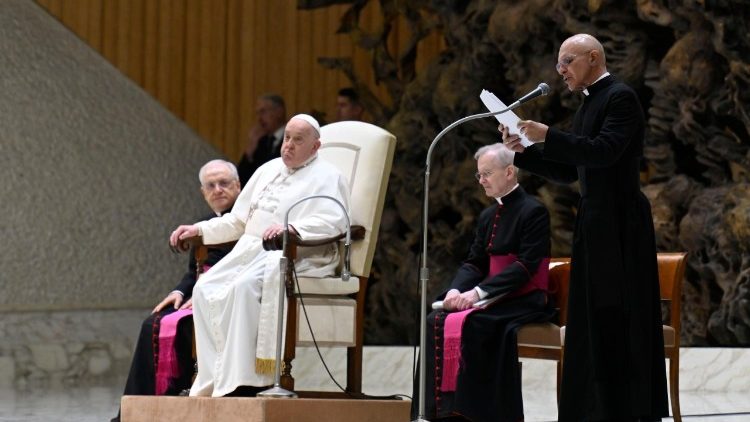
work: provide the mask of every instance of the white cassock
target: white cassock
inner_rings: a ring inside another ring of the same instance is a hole
[[[232,251],[201,276],[193,291],[193,306],[198,366],[198,373],[190,392],[191,396],[224,396],[240,386],[264,386],[273,384],[274,378],[281,251],[264,251],[262,245],[262,233],[272,224],[283,224],[286,211],[297,201],[310,195],[326,195],[337,199],[349,210],[349,191],[347,181],[335,167],[321,159],[314,157],[299,169],[289,170],[279,157],[267,163],[257,170],[240,193],[232,211],[220,217],[199,223],[204,243],[215,244],[238,240]],[[289,223],[304,240],[335,236],[346,231],[346,218],[338,205],[328,199],[312,199],[300,203],[289,214]],[[299,249],[295,267],[300,276],[321,277],[333,275],[339,263],[338,248],[334,245]]]

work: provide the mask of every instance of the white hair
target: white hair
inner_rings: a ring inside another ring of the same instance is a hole
[[[478,149],[474,155],[474,159],[477,160],[482,156],[486,154],[491,153],[496,164],[500,167],[506,167],[513,164],[515,153],[507,148],[503,143],[496,143],[494,144],[487,145]]]
[[[199,181],[203,186],[205,173],[210,166],[217,164],[221,164],[225,166],[229,171],[231,176],[233,180],[239,181],[239,177],[237,169],[234,164],[228,161],[220,159],[215,159],[210,161],[203,165],[199,171]]]

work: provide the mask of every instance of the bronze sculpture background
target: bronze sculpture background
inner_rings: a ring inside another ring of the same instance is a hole
[[[379,32],[368,32],[359,25],[358,16],[369,0],[298,0],[300,9],[310,9],[345,3],[351,5],[338,28],[372,53],[375,73],[390,95],[390,102],[379,101],[353,71],[347,58],[321,58],[322,65],[343,70],[361,92],[375,121],[396,134],[399,140],[368,302],[367,343],[406,343],[414,341],[421,228],[421,205],[424,162],[428,145],[439,131],[460,117],[484,111],[477,94],[487,88],[509,102],[546,80],[554,92],[518,109],[519,115],[566,128],[581,97],[567,92],[554,69],[559,43],[574,33],[585,32],[597,36],[604,44],[610,72],[632,85],[639,93],[648,118],[647,141],[642,177],[644,190],[652,202],[659,251],[687,250],[690,254],[683,296],[683,343],[687,345],[750,345],[750,188],[748,184],[750,133],[750,32],[748,26],[750,6],[742,0],[689,1],[665,0],[599,1],[546,0],[522,1],[379,1],[385,24]],[[468,247],[476,215],[487,203],[472,177],[475,164],[470,156],[478,146],[500,140],[493,119],[466,123],[446,136],[436,149],[432,164],[429,228],[430,296],[443,289]],[[540,197],[552,212],[554,256],[568,255],[578,187],[555,185],[528,174],[522,177],[523,186]],[[431,66],[417,75],[413,66],[419,40],[434,30],[441,31],[447,47]],[[387,44],[391,23],[404,18],[412,30],[412,40],[396,52]]]

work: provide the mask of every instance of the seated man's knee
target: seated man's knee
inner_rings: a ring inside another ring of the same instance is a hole
[[[156,319],[158,315],[157,313],[153,313],[143,320],[141,327],[141,331],[144,332],[151,332],[153,329],[155,323],[155,319]]]

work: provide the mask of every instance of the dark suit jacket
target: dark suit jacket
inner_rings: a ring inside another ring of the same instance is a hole
[[[263,136],[259,141],[256,149],[252,157],[248,158],[246,154],[243,154],[237,166],[241,185],[243,187],[255,171],[263,164],[271,160],[280,156],[280,145],[275,148],[273,146],[274,139],[272,134]]]

